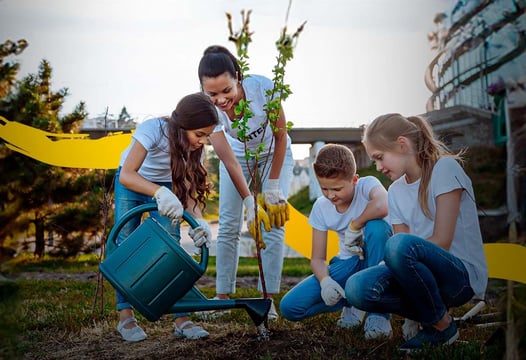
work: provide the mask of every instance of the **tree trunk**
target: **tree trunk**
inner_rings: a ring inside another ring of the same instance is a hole
[[[45,245],[44,226],[44,222],[42,218],[36,217],[35,220],[35,246],[34,255],[40,258],[44,256],[45,252]]]

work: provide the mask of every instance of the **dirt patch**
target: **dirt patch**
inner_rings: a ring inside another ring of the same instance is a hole
[[[27,349],[23,358],[44,360],[59,359],[96,359],[101,360],[112,359],[268,359],[315,358],[334,359],[349,358],[349,349],[354,332],[339,329],[334,326],[338,314],[328,314],[321,317],[303,322],[290,322],[281,318],[268,324],[270,333],[267,339],[261,339],[257,328],[242,310],[238,309],[220,319],[206,320],[193,319],[210,333],[209,339],[191,340],[175,338],[173,332],[173,319],[171,315],[164,315],[156,322],[141,321],[141,325],[149,336],[146,340],[138,343],[128,343],[123,341],[115,329],[116,320],[99,319],[78,331],[61,330],[50,333],[44,329],[31,331],[31,337],[38,340],[39,347]],[[96,281],[97,271],[80,273],[28,272],[20,273],[18,277],[29,279]],[[257,276],[244,276],[237,279],[237,284],[240,288],[257,287]],[[282,280],[282,289],[287,290],[297,284],[303,278],[284,276]],[[195,285],[206,287],[215,287],[215,277],[203,276]],[[366,345],[362,351],[357,351],[358,359],[367,359],[370,350]],[[387,349],[383,348],[380,352],[374,351],[381,359]],[[342,343],[347,345],[339,347]]]
[[[366,355],[369,350],[356,352],[361,355],[354,357],[350,354],[347,346],[343,346],[339,349],[327,338],[328,334],[321,336],[314,334],[307,328],[302,328],[299,333],[286,330],[281,330],[274,324],[269,340],[258,340],[254,334],[255,330],[248,326],[243,328],[238,325],[234,327],[229,321],[218,323],[203,323],[210,333],[210,338],[198,340],[184,340],[178,339],[173,336],[171,323],[168,319],[155,327],[149,326],[145,327],[149,337],[144,341],[137,343],[126,343],[120,339],[116,332],[106,328],[94,329],[86,329],[75,337],[59,334],[54,334],[53,338],[41,344],[41,350],[25,354],[23,359],[37,359],[41,360],[60,359],[104,360],[127,359],[258,359],[362,359],[385,358],[382,351],[374,351],[378,357],[371,357]]]
[[[93,319],[80,329],[71,330],[64,326],[39,326],[25,332],[27,338],[22,337],[16,340],[22,346],[24,353],[19,358],[31,360],[72,359],[90,360],[123,359],[387,359],[402,360],[406,357],[396,350],[403,341],[401,334],[402,319],[395,315],[392,320],[393,339],[364,340],[363,327],[352,329],[342,329],[335,326],[340,312],[322,314],[299,322],[288,321],[282,318],[268,324],[270,333],[267,339],[261,339],[257,328],[243,309],[233,309],[228,315],[210,320],[201,320],[194,316],[194,321],[205,328],[210,334],[209,338],[198,340],[188,340],[174,337],[174,324],[172,315],[165,314],[157,321],[151,322],[141,319],[140,324],[149,336],[146,340],[136,343],[128,343],[122,340],[115,328],[117,320],[114,316]],[[74,274],[43,272],[27,272],[19,274],[19,278],[57,280],[96,281],[97,271]],[[473,328],[461,328],[461,341],[455,346],[465,346],[466,341],[473,341],[476,349],[483,345],[481,341],[490,337],[492,330],[483,329],[476,332]],[[303,278],[284,276],[282,280],[282,292],[277,296],[276,305],[280,300],[282,295]],[[258,279],[254,276],[237,278],[239,288],[255,288]],[[204,276],[195,284],[202,287],[215,287],[215,277]],[[0,359],[9,357],[2,357],[2,348],[0,343]]]

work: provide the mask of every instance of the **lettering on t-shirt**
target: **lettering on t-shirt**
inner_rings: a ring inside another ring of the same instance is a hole
[[[246,141],[250,141],[254,139],[255,139],[262,134],[264,130],[263,127],[259,127],[259,128],[246,135]],[[236,138],[241,142],[245,142],[240,137]]]

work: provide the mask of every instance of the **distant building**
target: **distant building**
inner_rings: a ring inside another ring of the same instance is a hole
[[[106,131],[129,131],[136,128],[137,124],[136,119],[131,117],[128,113],[125,107],[124,107],[119,115],[117,116],[113,114],[100,115],[95,117],[88,118],[84,120],[81,126],[81,131],[85,133],[102,133]]]
[[[460,105],[467,106],[488,111],[496,111],[494,97],[495,93],[504,88],[508,88],[508,105],[515,108],[526,106],[526,6],[524,1],[508,0],[489,1],[479,0],[459,0],[448,13],[438,14],[435,18],[436,31],[427,35],[432,47],[438,52],[426,71],[425,82],[432,94],[426,106],[428,112]]]
[[[293,170],[293,177],[289,192],[289,197],[295,194],[310,184],[309,165],[309,159],[307,158],[302,160],[295,160],[295,164]]]
[[[434,129],[453,148],[465,146],[486,145],[507,146],[508,154],[508,169],[515,169],[507,172],[508,197],[518,201],[520,217],[508,202],[508,222],[520,221],[520,227],[526,230],[526,150],[526,0],[458,0],[451,10],[435,16],[436,31],[427,35],[432,47],[438,52],[425,72],[425,84],[432,93],[426,105],[427,115],[430,119]],[[509,193],[512,188],[517,188],[516,193]]]
[[[526,2],[510,0],[459,0],[448,12],[437,14],[434,19],[437,30],[427,35],[431,46],[437,53],[425,72],[424,82],[432,93],[426,105],[426,113],[422,114],[429,120],[434,130],[453,150],[468,147],[503,145],[506,139],[503,111],[498,108],[499,96],[505,95],[507,108],[512,124],[512,130],[518,137],[515,149],[526,149]],[[291,133],[294,142],[303,142],[312,144],[310,161],[313,162],[318,149],[326,142],[346,143],[353,151],[359,163],[358,168],[369,166],[370,162],[359,141],[362,129],[323,129],[292,129],[297,133]],[[311,176],[310,191],[311,199],[315,199],[321,192],[309,167]],[[524,151],[521,151],[522,159],[517,159],[521,169],[525,168]],[[520,181],[526,185],[523,175]]]

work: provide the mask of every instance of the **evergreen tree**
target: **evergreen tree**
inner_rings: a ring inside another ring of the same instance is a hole
[[[48,165],[8,149],[5,145],[0,144],[0,224],[0,245],[24,233],[35,233],[35,256],[43,256],[45,251],[45,231],[49,234],[57,233],[63,242],[81,242],[85,231],[93,231],[99,227],[101,194],[103,190],[96,172],[90,170],[62,168]],[[60,115],[68,90],[64,88],[54,92],[51,87],[52,69],[48,61],[42,60],[37,73],[28,75],[20,81],[14,80],[18,71],[18,64],[14,62],[3,62],[7,56],[17,54],[23,50],[22,45],[17,48],[8,44],[7,47],[15,50],[1,52],[0,69],[8,69],[0,74],[0,82],[3,92],[0,101],[0,115],[11,121],[16,121],[46,131],[56,133],[76,133],[87,115],[84,103],[80,102],[70,114]]]
[[[16,75],[19,70],[19,63],[10,61],[4,62],[5,58],[11,55],[17,55],[21,53],[28,45],[26,41],[22,39],[15,43],[14,41],[8,40],[4,43],[0,45],[0,98],[4,98],[10,91],[16,79]]]
[[[125,106],[121,109],[121,111],[118,118],[118,128],[121,129],[133,129],[137,126],[134,120],[130,115],[127,110]]]

